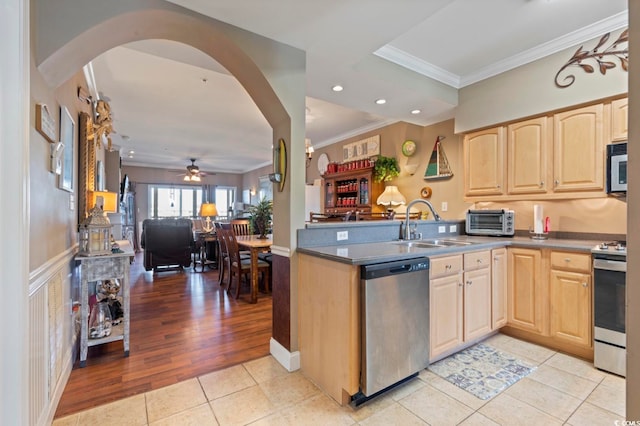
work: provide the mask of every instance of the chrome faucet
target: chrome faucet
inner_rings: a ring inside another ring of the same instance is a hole
[[[431,203],[427,200],[423,199],[415,199],[408,204],[406,212],[406,222],[404,230],[404,234],[403,236],[405,240],[410,240],[414,239],[414,231],[410,231],[411,220],[410,217],[410,210],[412,206],[418,203],[422,203],[426,205],[430,210],[433,216],[435,221],[441,221],[442,219],[435,210]]]

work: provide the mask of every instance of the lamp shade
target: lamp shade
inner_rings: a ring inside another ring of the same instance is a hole
[[[93,208],[96,204],[98,197],[102,197],[102,205],[100,206],[103,212],[108,212],[112,213],[117,212],[118,208],[118,204],[117,197],[118,199],[118,194],[114,192],[102,191],[90,191],[91,204],[90,208]]]
[[[389,185],[385,188],[384,192],[380,195],[376,201],[378,205],[383,205],[388,207],[391,206],[405,205],[406,201],[405,197],[401,194],[396,186]]]
[[[218,215],[217,209],[214,203],[204,203],[201,205],[199,217],[214,217]]]

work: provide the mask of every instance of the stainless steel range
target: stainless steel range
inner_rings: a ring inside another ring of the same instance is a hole
[[[626,241],[613,241],[601,243],[592,249],[594,272],[594,363],[596,368],[611,372],[622,376],[626,376],[626,336],[625,327],[626,305]]]

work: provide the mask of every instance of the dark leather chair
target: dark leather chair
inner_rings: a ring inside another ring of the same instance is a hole
[[[192,226],[191,220],[187,219],[171,219],[147,219],[143,221],[142,227],[141,246],[144,250],[144,268],[148,271],[154,270],[156,273],[160,268],[171,269],[180,269],[191,266],[191,255],[194,245]]]

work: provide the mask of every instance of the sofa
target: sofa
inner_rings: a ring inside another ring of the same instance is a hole
[[[154,270],[154,272],[165,269],[180,269],[191,266],[191,256],[194,244],[192,225],[192,221],[188,219],[177,219],[168,218],[164,219],[145,219],[142,224],[141,246],[144,250],[143,264],[146,271]]]

